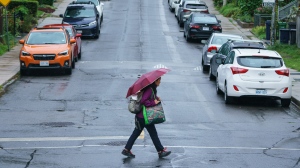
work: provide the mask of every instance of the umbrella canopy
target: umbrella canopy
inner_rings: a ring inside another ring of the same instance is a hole
[[[159,78],[163,75],[170,71],[169,69],[163,68],[159,68],[161,69],[157,69],[142,75],[128,90],[126,97],[126,98],[137,93],[138,92],[142,89],[149,85]]]

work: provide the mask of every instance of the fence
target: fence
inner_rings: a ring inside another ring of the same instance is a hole
[[[254,27],[259,26],[265,26],[265,24],[266,20],[271,20],[272,16],[271,14],[254,14]]]

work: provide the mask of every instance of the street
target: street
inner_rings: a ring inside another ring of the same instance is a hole
[[[39,168],[43,167],[68,168],[164,167],[196,168],[200,167],[211,168],[260,168],[264,167],[281,168],[286,167],[293,168],[300,167],[300,129],[299,122],[300,116],[299,109],[293,105],[288,108],[282,108],[279,101],[264,99],[242,99],[238,102],[228,106],[224,102],[223,94],[217,96],[215,81],[210,81],[207,73],[201,72],[201,51],[203,44],[198,41],[187,43],[183,36],[182,28],[179,27],[173,13],[169,12],[167,0],[148,1],[122,0],[104,1],[104,18],[99,39],[82,39],[82,58],[76,63],[76,67],[71,76],[56,73],[42,72],[22,77],[7,88],[7,92],[0,98],[0,167],[7,168]],[[129,88],[142,74],[157,68],[168,68],[172,70],[162,77],[158,92],[163,104],[166,115],[166,123],[156,125],[158,135],[163,145],[173,152],[167,158],[159,159],[148,132],[145,130],[136,141],[132,151],[136,156],[133,160],[120,154],[134,128],[134,115],[128,111],[126,95]],[[235,33],[235,29],[231,28],[226,25],[222,33]]]

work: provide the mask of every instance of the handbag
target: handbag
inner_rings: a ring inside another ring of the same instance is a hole
[[[157,124],[165,122],[165,116],[162,104],[160,103],[157,104],[157,105],[149,107],[145,107],[143,104],[143,114],[145,122],[145,125],[153,124]]]
[[[137,95],[133,96],[131,96],[128,104],[128,108],[129,112],[134,113],[132,114],[136,114],[139,113],[142,109],[142,104],[141,106],[140,101],[142,97],[143,92],[139,92]]]

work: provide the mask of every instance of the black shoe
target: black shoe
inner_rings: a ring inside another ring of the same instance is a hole
[[[164,148],[162,151],[158,152],[159,159],[160,158],[162,158],[167,156],[171,154],[171,151],[167,151],[167,148]]]
[[[125,148],[122,152],[122,154],[128,157],[135,158],[135,156],[136,155],[132,154],[132,152],[126,149]]]

